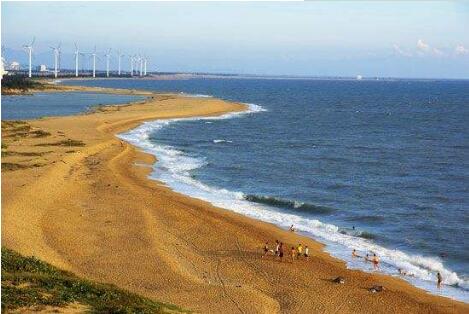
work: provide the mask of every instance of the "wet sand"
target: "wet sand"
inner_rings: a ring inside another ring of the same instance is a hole
[[[254,220],[174,192],[160,183],[147,178],[155,158],[120,140],[114,135],[133,128],[144,121],[157,119],[221,114],[245,109],[245,105],[209,98],[191,98],[168,94],[133,91],[131,93],[151,96],[146,102],[134,105],[101,107],[93,113],[67,117],[46,118],[27,121],[28,125],[2,122],[2,137],[7,153],[2,159],[2,244],[25,255],[34,255],[52,264],[90,279],[114,284],[137,293],[202,313],[371,313],[469,313],[469,305],[429,294],[395,277],[346,269],[345,264],[323,252],[321,244],[269,224]],[[286,257],[282,263],[271,256],[261,258],[263,244],[268,241],[272,244],[277,239],[286,243]],[[311,259],[290,262],[288,248],[299,243],[310,246]],[[60,91],[71,89],[96,92],[96,88],[58,87]],[[385,286],[384,292],[372,293],[367,290],[374,285]],[[345,284],[332,283],[332,278],[344,276]],[[98,88],[101,92],[130,93],[123,90],[117,91]]]

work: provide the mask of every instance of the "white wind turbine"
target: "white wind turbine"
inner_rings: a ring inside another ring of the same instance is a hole
[[[144,76],[148,75],[147,74],[147,59],[145,55],[144,57]]]
[[[130,75],[133,76],[134,71],[134,67],[135,57],[131,55],[129,55],[130,65]]]
[[[110,47],[108,51],[105,55],[106,59],[106,76],[109,77],[109,72],[110,56],[111,49]]]
[[[53,50],[54,58],[54,77],[57,78],[58,72],[58,61],[60,54],[60,45],[62,44],[58,43],[60,44],[56,47],[49,47]]]
[[[78,77],[79,60],[77,59],[79,59],[79,55],[80,55],[78,47],[76,43],[75,44],[75,49],[76,47],[75,52],[75,76]]]
[[[95,45],[94,50],[91,54],[91,55],[93,59],[93,68],[92,75],[94,79],[96,76],[96,47]]]
[[[32,55],[33,45],[35,41],[35,37],[34,36],[32,42],[28,45],[23,45],[23,48],[28,52],[29,58],[29,78],[33,77],[32,76]]]
[[[120,77],[121,73],[121,57],[125,56],[123,55],[125,54],[121,54],[119,50],[117,53],[118,59],[118,74]]]
[[[140,69],[139,73],[141,77],[143,74],[143,59],[140,55],[138,58],[138,60],[140,64]]]

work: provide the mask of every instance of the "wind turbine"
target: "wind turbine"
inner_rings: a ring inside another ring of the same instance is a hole
[[[106,59],[106,76],[109,77],[109,67],[110,55],[111,49],[110,47],[108,51],[105,55]]]
[[[75,76],[78,77],[78,72],[79,62],[78,58],[79,60],[79,55],[80,55],[78,47],[76,43],[75,44],[75,49],[76,47],[75,52]]]
[[[147,59],[145,55],[144,58],[144,69],[143,67],[144,71],[144,76],[148,75],[147,74]]]
[[[53,50],[54,58],[54,74],[55,78],[57,78],[58,72],[58,61],[60,54],[60,45],[62,44],[58,43],[60,44],[56,47],[49,47]]]
[[[118,74],[120,77],[121,73],[121,57],[124,56],[124,55],[120,53],[120,52],[119,50],[117,54],[118,56]]]
[[[32,42],[28,45],[24,45],[23,48],[28,52],[29,58],[29,78],[33,77],[32,76],[32,55],[33,45],[35,41],[35,37],[34,36]]]
[[[130,55],[129,54],[130,66],[130,75],[133,76],[134,68],[134,56]]]
[[[141,77],[143,74],[143,59],[140,55],[138,58],[138,60],[140,64],[140,71],[139,73]]]
[[[92,74],[93,72],[93,78],[97,77],[96,76],[95,73],[96,75],[96,47],[95,45],[94,50],[91,54],[91,55],[93,59],[93,69]]]

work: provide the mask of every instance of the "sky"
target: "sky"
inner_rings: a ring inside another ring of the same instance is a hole
[[[414,77],[419,78],[469,78],[469,2],[434,1],[358,2],[353,1],[309,2],[224,2],[60,2],[1,2],[1,40],[7,62],[16,59],[26,66],[27,54],[20,48],[35,38],[33,64],[53,65],[53,55],[49,46],[56,46],[60,41],[63,53],[62,64],[71,68],[73,64],[74,41],[78,43],[79,50],[90,53],[95,45],[99,54],[98,67],[104,68],[104,52],[111,47],[112,51],[111,67],[117,67],[117,51],[127,54],[145,54],[148,59],[148,69],[167,72],[179,71],[271,75],[344,76]],[[89,57],[81,61],[83,67],[89,67]],[[123,57],[123,67],[129,67],[128,57]]]

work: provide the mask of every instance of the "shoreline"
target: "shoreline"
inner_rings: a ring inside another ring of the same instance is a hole
[[[283,230],[287,230],[292,223],[299,229],[294,217],[287,212],[273,208],[268,205],[250,202],[250,196],[238,191],[231,191],[202,182],[185,173],[186,170],[178,170],[177,165],[187,163],[196,165],[198,161],[169,145],[162,145],[157,142],[149,141],[143,138],[142,134],[150,134],[171,125],[186,121],[191,121],[218,120],[242,118],[243,114],[254,114],[265,111],[262,107],[249,104],[249,109],[244,112],[232,114],[226,114],[220,117],[195,117],[180,119],[159,120],[146,122],[135,129],[119,134],[118,137],[135,146],[144,152],[150,154],[159,161],[152,166],[152,173],[147,178],[167,185],[175,192],[207,202],[216,207],[237,213],[255,220],[270,223]],[[403,268],[406,275],[398,275],[399,267],[391,261],[384,261],[384,257],[389,254],[399,253],[401,263],[419,258],[422,265],[426,262],[431,267],[432,258],[419,255],[414,255],[390,248],[383,247],[376,243],[372,245],[365,243],[367,250],[360,250],[358,244],[348,246],[340,241],[335,242],[325,236],[323,228],[336,228],[339,233],[340,227],[314,219],[313,222],[320,224],[322,233],[304,230],[297,230],[297,234],[321,243],[324,247],[325,252],[345,263],[349,269],[353,269],[375,274],[372,263],[362,260],[366,252],[377,252],[381,259],[381,267],[377,273],[405,280],[412,285],[432,295],[441,296],[462,302],[468,303],[462,294],[466,290],[462,287],[447,283],[443,291],[438,291],[433,282],[423,279]],[[456,273],[444,268],[442,272],[449,282]],[[357,254],[362,254],[361,258],[352,258],[351,253],[353,248],[357,248]],[[284,218],[280,221],[267,213],[261,214],[266,211],[270,213],[274,212]],[[436,278],[434,268],[430,273]],[[174,153],[181,157],[175,160]],[[363,237],[357,240],[366,241]],[[378,250],[385,250],[384,254]]]
[[[385,275],[346,269],[345,264],[323,251],[323,244],[297,234],[292,234],[271,224],[249,218],[175,192],[158,182],[153,182],[147,178],[155,158],[119,141],[115,135],[127,131],[146,120],[217,115],[246,109],[240,104],[231,103],[212,98],[194,98],[171,94],[147,93],[153,95],[142,104],[132,104],[117,112],[111,105],[101,111],[78,116],[58,117],[27,121],[34,127],[46,129],[58,139],[60,132],[78,137],[86,146],[72,153],[58,152],[56,156],[48,156],[48,164],[40,167],[2,172],[3,218],[2,228],[3,244],[29,255],[39,252],[42,259],[95,279],[115,283],[124,288],[202,312],[222,310],[237,312],[253,308],[257,312],[324,310],[339,309],[352,312],[360,311],[371,306],[379,312],[395,309],[416,312],[427,310],[446,312],[462,312],[469,308],[468,304],[429,294],[400,279]],[[294,265],[259,259],[261,248],[267,238],[271,243],[277,238],[294,244],[299,241],[310,246],[314,261],[308,262],[297,261]],[[384,285],[386,290],[375,295],[366,290],[372,283]],[[20,145],[30,150],[39,142],[51,139],[27,139]],[[330,279],[340,275],[346,278],[346,285],[331,284]],[[142,269],[127,259],[135,254],[139,256],[137,260],[146,265]],[[109,250],[101,241],[110,237],[117,250]],[[43,183],[50,183],[54,197],[46,197]],[[193,295],[182,294],[177,281],[181,281]],[[28,198],[40,200],[34,210],[28,207]],[[123,244],[133,255],[116,254]],[[343,304],[343,294],[351,295],[353,303]],[[153,268],[165,269],[170,275],[166,276],[156,273]],[[109,210],[104,218],[101,212],[90,207],[101,207]],[[129,207],[135,207],[135,217],[129,217]],[[142,242],[151,247],[156,252],[147,252]],[[161,287],[172,282],[172,288],[161,291]],[[188,235],[193,227],[202,234]],[[127,267],[132,270],[129,276],[122,273]],[[122,195],[127,195],[135,201],[130,203]],[[73,195],[73,202],[61,195]],[[202,298],[204,304],[195,304],[198,298]],[[225,231],[231,230],[235,236],[231,237]],[[64,205],[68,205],[72,210],[63,210]],[[166,204],[170,209],[158,208]],[[104,226],[109,233],[99,230]],[[15,228],[22,231],[15,235]],[[22,226],[25,220],[30,226]],[[97,217],[105,219],[98,223]],[[35,219],[22,219],[30,216]]]

